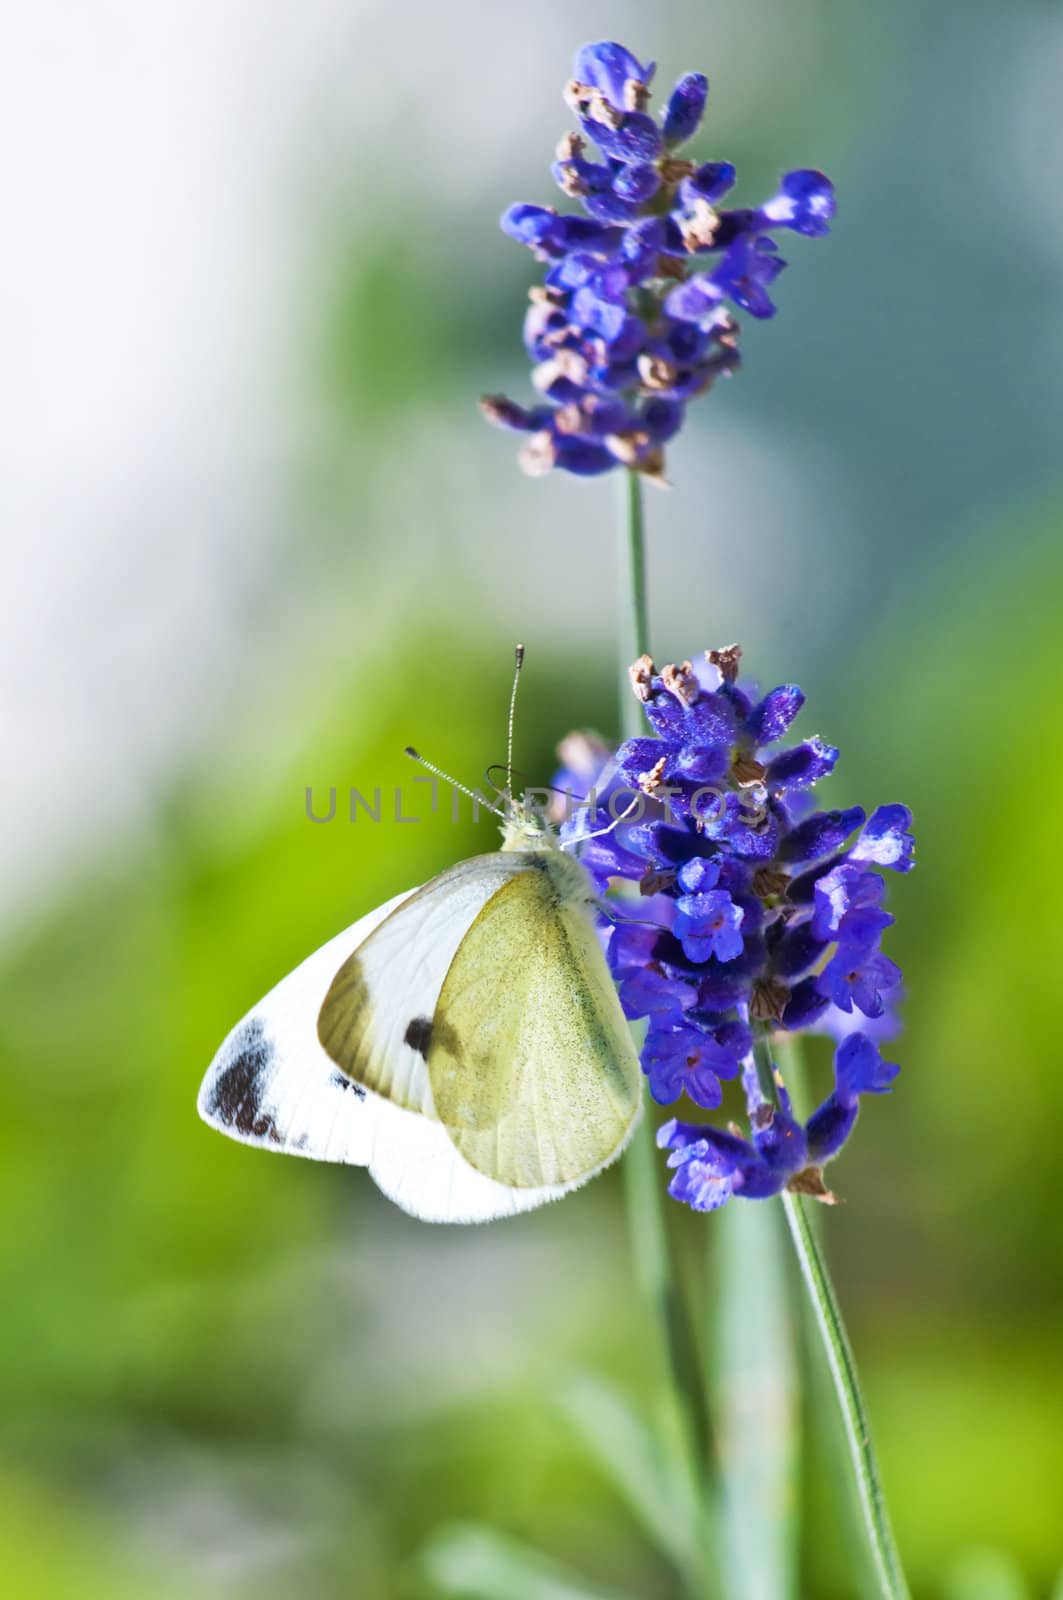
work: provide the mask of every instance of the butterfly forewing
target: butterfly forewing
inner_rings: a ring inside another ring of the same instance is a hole
[[[406,896],[400,895],[329,941],[280,982],[227,1036],[206,1073],[199,1093],[198,1110],[205,1121],[239,1141],[329,1160],[365,1162],[368,1150],[368,1115],[358,1109],[365,1098],[319,1048],[313,1029],[323,995],[337,967]]]
[[[509,850],[463,862],[422,889],[396,898],[324,946],[272,990],[225,1041],[205,1077],[198,1106],[205,1121],[241,1141],[314,1158],[366,1166],[383,1192],[411,1214],[432,1221],[478,1221],[516,1214],[568,1192],[618,1155],[637,1118],[640,1070],[596,935],[583,907],[591,887],[577,864],[555,851]]]
[[[385,1195],[410,1214],[425,1221],[471,1223],[511,1216],[560,1196],[564,1189],[512,1190],[482,1175],[462,1158],[440,1122],[404,1109],[352,1082],[323,1051],[316,1037],[317,1018],[337,969],[396,907],[415,897],[405,894],[379,908],[319,949],[277,985],[228,1035],[207,1072],[199,1094],[199,1112],[207,1124],[241,1142],[312,1159],[365,1166]]]
[[[461,862],[403,901],[343,962],[329,987],[317,1021],[317,1037],[330,1058],[348,1078],[409,1110],[434,1115],[426,1065],[438,997],[458,947],[486,904],[504,883],[528,869],[528,856],[499,852]]]

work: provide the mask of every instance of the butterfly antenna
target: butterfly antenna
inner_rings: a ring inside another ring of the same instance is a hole
[[[573,839],[563,841],[562,848],[580,845],[590,840],[605,836],[610,833],[621,823],[639,806],[642,799],[642,795],[634,795],[628,806],[605,827],[588,833],[582,833]]]
[[[501,772],[505,770],[504,763],[493,763],[485,770],[485,778],[498,793],[504,792],[499,790],[493,775],[496,771]],[[543,784],[537,786],[563,798],[570,796],[570,791],[556,784]],[[530,784],[531,780],[529,775],[518,768],[514,767],[513,774],[518,780]]]
[[[506,813],[486,800],[483,796],[455,780],[448,774],[425,758],[412,745],[404,748],[404,754],[435,776],[473,801],[474,805],[481,805],[503,821],[507,821]]]
[[[616,927],[635,926],[651,928],[663,933],[672,931],[664,924],[650,919],[629,917],[623,916],[618,908],[619,902],[611,902],[600,896],[595,903],[599,911]]]
[[[507,797],[512,804],[513,758],[515,715],[517,693],[526,650],[522,643],[515,646],[515,667],[509,707],[507,733],[506,786]]]

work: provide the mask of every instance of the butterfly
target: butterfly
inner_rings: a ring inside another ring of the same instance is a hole
[[[514,1215],[564,1195],[607,1167],[624,1150],[640,1115],[642,1072],[596,929],[596,890],[585,869],[534,808],[506,800],[502,849],[462,861],[423,886],[395,897],[328,942],[279,983],[227,1036],[204,1078],[197,1106],[204,1121],[236,1140],[311,1158],[366,1167],[383,1193],[409,1214],[427,1221],[472,1223]],[[513,710],[523,652],[519,648],[510,717],[506,796],[511,792]]]

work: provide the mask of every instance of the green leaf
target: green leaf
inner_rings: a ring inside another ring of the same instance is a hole
[[[612,1482],[653,1543],[679,1572],[690,1574],[697,1558],[699,1535],[699,1503],[681,1441],[669,1439],[645,1423],[625,1396],[606,1380],[588,1372],[575,1372],[562,1386],[559,1399],[563,1413],[581,1437],[593,1459]]]
[[[460,1596],[464,1600],[630,1600],[618,1590],[601,1588],[524,1544],[476,1523],[454,1523],[440,1528],[422,1551],[421,1562],[428,1579],[442,1594]]]
[[[976,1549],[966,1552],[956,1560],[948,1572],[943,1589],[944,1600],[1030,1600],[1030,1592],[1020,1571],[1008,1554],[991,1549]]]
[[[735,1202],[726,1206],[715,1220],[715,1387],[720,1446],[722,1568],[728,1600],[790,1600],[795,1595],[798,1548],[798,1457],[799,1433],[794,1332],[789,1303],[786,1255],[780,1208],[771,1202]]]

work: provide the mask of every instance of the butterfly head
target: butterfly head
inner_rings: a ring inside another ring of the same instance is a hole
[[[506,801],[502,828],[503,840],[502,850],[524,850],[539,851],[559,847],[559,842],[551,825],[539,807],[527,798],[516,800],[511,798]]]

